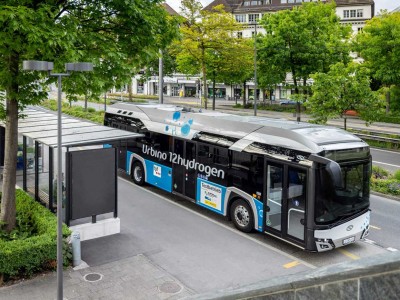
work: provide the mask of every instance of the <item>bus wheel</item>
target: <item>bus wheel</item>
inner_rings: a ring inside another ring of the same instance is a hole
[[[235,201],[232,205],[230,210],[231,218],[236,228],[240,230],[241,231],[248,233],[252,231],[254,225],[254,221],[252,212],[250,207],[247,203],[247,202],[241,199]]]
[[[132,178],[135,184],[139,185],[143,185],[145,176],[144,169],[142,163],[138,161],[137,161],[133,163],[132,170]]]

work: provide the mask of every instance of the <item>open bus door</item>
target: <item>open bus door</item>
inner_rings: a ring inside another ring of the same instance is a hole
[[[264,226],[265,232],[281,238],[288,239],[301,246],[304,246],[305,234],[305,218],[307,192],[306,188],[307,184],[307,170],[276,163],[266,162],[266,191],[264,201]]]
[[[185,161],[186,162],[191,161],[196,158],[196,143],[175,138],[174,139],[174,148],[173,150],[174,156],[172,159],[172,172],[173,176],[172,185],[172,189],[173,193],[180,194],[194,200],[195,199],[196,185],[196,170],[192,168],[188,168],[181,162]]]

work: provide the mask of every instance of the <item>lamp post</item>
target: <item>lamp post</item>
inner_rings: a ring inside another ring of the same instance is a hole
[[[159,89],[159,104],[163,104],[163,52],[160,48],[159,53]]]
[[[75,71],[93,71],[93,64],[89,63],[66,63],[65,66],[67,73],[52,73],[54,65],[53,62],[27,60],[29,61],[23,61],[23,70],[30,71],[47,71],[49,76],[58,78],[58,110],[57,143],[57,220],[57,300],[63,300],[63,266],[62,243],[62,170],[62,123],[61,119],[62,99],[62,88],[61,81],[62,77],[70,76],[70,72]]]
[[[257,22],[255,19],[254,24],[254,29],[255,27],[254,36],[254,116],[257,116],[257,45],[256,41],[257,37]]]

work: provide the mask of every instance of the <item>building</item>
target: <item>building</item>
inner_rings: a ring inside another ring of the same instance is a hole
[[[255,32],[265,33],[264,29],[258,26],[257,23],[266,13],[273,13],[281,10],[290,9],[305,2],[318,1],[316,0],[215,0],[203,8],[210,11],[214,6],[222,4],[227,12],[232,13],[236,21],[244,24],[244,30],[237,33],[244,38],[250,38],[254,36]],[[375,13],[375,4],[373,0],[336,0],[336,12],[343,24],[350,24],[355,34],[361,30],[365,26],[366,21],[374,17]],[[179,96],[182,90],[185,96],[194,97],[198,96],[198,77],[187,77],[181,74],[177,74],[170,78],[164,78],[164,94],[168,96]],[[142,93],[148,95],[154,95],[158,93],[157,84],[158,80],[158,76],[153,76],[148,82],[140,83],[135,79],[133,93]],[[223,84],[217,84],[216,89],[216,98],[234,99],[236,94],[244,87],[240,86],[231,86]],[[279,84],[269,99],[274,100],[288,99],[291,94],[291,90]],[[254,82],[248,82],[246,95],[254,95]],[[291,75],[288,74],[286,81],[291,82],[292,80]],[[209,87],[209,97],[212,97],[212,89]],[[328,2],[333,0],[319,0],[323,2]],[[176,13],[170,6],[167,11],[173,10]]]

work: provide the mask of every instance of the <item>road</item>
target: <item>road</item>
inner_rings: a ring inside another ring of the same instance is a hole
[[[397,222],[387,233],[385,224],[380,225],[381,219],[376,218],[377,233],[371,233],[371,238],[383,245],[381,246],[371,242],[360,242],[326,253],[309,253],[276,239],[260,233],[244,234],[235,229],[226,219],[177,196],[159,190],[151,186],[139,187],[121,177],[118,181],[119,197],[119,216],[121,220],[121,234],[83,242],[82,247],[82,259],[92,266],[100,265],[139,254],[143,254],[156,264],[198,293],[219,289],[229,288],[299,272],[322,266],[354,260],[364,257],[389,252],[388,247],[397,247],[387,236],[393,235]],[[380,235],[383,231],[386,235]]]
[[[381,167],[393,173],[394,172],[398,170],[400,170],[400,152],[391,151],[380,149],[372,148],[371,151],[372,156],[373,160],[373,165],[376,165]]]

